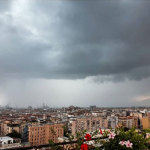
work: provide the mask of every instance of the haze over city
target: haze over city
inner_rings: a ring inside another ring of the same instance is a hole
[[[58,1],[22,0],[8,1],[2,0],[0,3],[0,105],[4,106],[8,104],[14,107],[26,107],[30,105],[34,107],[42,106],[43,102],[50,107],[64,107],[72,105],[84,107],[92,105],[99,107],[107,107],[145,105],[140,101],[147,100],[146,106],[148,105],[150,97],[150,41],[150,21],[149,17],[150,11],[150,1],[130,1],[126,0],[114,1],[97,1],[93,0],[89,1]]]

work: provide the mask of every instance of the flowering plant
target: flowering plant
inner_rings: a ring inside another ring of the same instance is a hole
[[[92,148],[93,150],[93,148],[97,150],[141,150],[150,149],[150,138],[144,138],[146,137],[146,133],[150,131],[146,130],[142,132],[136,132],[135,128],[130,128],[132,129],[128,130],[126,128],[118,126],[114,131],[113,129],[105,130],[100,129],[90,134],[87,134],[86,130],[82,130],[81,132],[76,132],[76,136],[70,135],[68,136],[70,141],[74,140],[74,137],[77,141],[76,145],[76,149],[81,150],[89,150]]]
[[[85,137],[86,141],[90,141],[91,139],[91,135],[90,134],[86,134]]]
[[[88,145],[86,144],[82,144],[81,146],[81,150],[88,150]]]
[[[113,129],[107,130],[102,131],[102,129],[100,129],[96,131],[92,134],[86,134],[86,129],[81,135],[81,133],[77,133],[78,145],[78,147],[77,148],[81,150],[88,150],[89,148],[89,144],[92,139],[95,135],[101,135],[101,137],[95,140],[95,138],[92,146],[96,148],[94,149],[101,150],[141,150],[148,149],[149,147],[149,143],[148,145],[149,138],[146,138],[144,137],[145,133],[146,132],[140,133],[135,132],[135,128],[133,128],[127,131],[122,127],[119,127],[114,130]]]
[[[119,150],[140,150],[147,149],[148,147],[148,143],[149,139],[144,138],[144,134],[146,133],[142,132],[144,133],[139,133],[135,132],[135,128],[133,128],[125,132],[123,127],[119,127],[119,128],[114,129],[116,130],[111,130],[110,133],[109,133],[105,131],[104,130],[104,134],[108,136],[108,140],[102,142],[103,146],[103,149],[106,150],[112,150],[110,149]]]

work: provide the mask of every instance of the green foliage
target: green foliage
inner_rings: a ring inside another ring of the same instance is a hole
[[[144,134],[143,133],[139,134],[140,133],[135,132],[135,128],[133,128],[125,132],[123,128],[119,128],[121,129],[116,129],[115,132],[116,135],[114,139],[110,139],[108,140],[110,141],[106,142],[103,143],[104,147],[105,150],[115,149],[116,150],[131,150],[129,149],[136,150],[140,150],[147,149],[147,141],[148,143],[149,139],[144,138]],[[133,142],[133,144],[132,148],[127,148],[124,144],[123,146],[120,144],[118,143],[121,141],[127,141],[129,140],[132,144]]]
[[[55,145],[53,141],[54,140],[49,140],[49,146],[54,150],[60,150],[62,148],[59,146],[55,146]]]
[[[95,146],[95,150],[132,150],[143,150],[150,149],[150,138],[145,138],[146,133],[150,133],[150,129],[144,130],[144,131],[140,133],[136,132],[135,128],[130,128],[132,129],[124,128],[123,126],[119,128],[114,129],[116,130],[111,129],[108,131],[104,130],[103,134],[103,138],[106,138],[103,141],[101,137],[94,140],[94,145],[92,146]],[[77,140],[77,145],[76,149],[80,150],[81,149],[81,145],[83,144],[85,140],[84,138],[86,134],[86,130],[82,130],[81,132],[76,132],[76,134],[74,138],[74,136],[67,133],[68,134],[66,134],[69,139],[69,141],[73,141],[75,139]],[[126,145],[123,145],[119,144],[121,140],[122,141],[128,141],[128,140],[133,144],[131,148],[130,147],[126,147]],[[52,142],[50,139],[49,143],[52,148],[57,150],[61,147],[58,147],[54,146],[53,140]],[[95,137],[95,136],[100,134],[99,131],[100,130],[97,130],[91,134],[91,137]],[[108,134],[112,133],[112,132],[116,134],[114,137],[114,139],[110,139],[108,138]],[[55,134],[55,132],[51,128],[52,134]]]
[[[16,131],[17,130],[11,130],[13,131],[5,136],[7,136],[17,138],[21,138],[21,134]]]
[[[53,148],[54,144],[53,140],[49,140],[49,144],[51,148],[52,146]]]
[[[64,136],[67,137],[68,137],[68,132],[66,126],[62,126],[62,127],[64,130]]]
[[[150,133],[150,129],[144,129],[143,132],[146,133]]]
[[[52,127],[50,129],[53,135],[56,135],[56,133]]]
[[[124,132],[128,131],[129,129],[130,128],[124,127]]]
[[[145,130],[144,132],[140,133],[136,132],[135,128],[131,128],[130,130],[126,128],[122,127],[116,129],[115,130],[111,129],[108,131],[104,130],[103,137],[106,138],[107,138],[107,140],[101,140],[101,138],[94,140],[94,142],[95,150],[129,150],[144,150],[149,148],[150,147],[149,142],[150,142],[150,138],[145,138],[145,136],[144,135],[149,132],[150,134],[150,130]],[[79,132],[81,133],[76,132],[77,145],[77,149],[80,149],[82,144],[84,143],[84,139],[86,132],[86,130],[81,131],[83,132]],[[127,147],[125,146],[127,145],[123,145],[119,144],[121,140],[122,141],[128,141],[128,140],[133,144],[132,147],[133,148]],[[112,133],[113,132],[117,135],[113,138],[115,139],[108,139],[108,135],[108,134]],[[93,137],[99,134],[99,130],[97,130],[90,135]],[[98,146],[96,147],[95,145],[100,145],[101,143],[102,147]],[[71,141],[73,138],[72,136],[72,138]]]

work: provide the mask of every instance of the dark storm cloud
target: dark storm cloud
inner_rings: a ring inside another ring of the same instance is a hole
[[[1,28],[0,29],[1,36],[0,37],[0,76],[12,76],[34,78],[48,78],[52,79],[57,78],[74,79],[85,78],[91,76],[97,76],[97,80],[111,80],[115,81],[117,80],[122,81],[127,78],[133,80],[139,80],[150,76],[149,68],[150,66],[150,42],[149,44],[150,36],[150,21],[149,17],[150,13],[150,1],[112,1],[50,1],[27,1],[26,8],[16,13],[12,13],[18,8],[20,4],[15,3],[15,9],[13,3],[11,9],[8,8],[1,10],[0,21]]]

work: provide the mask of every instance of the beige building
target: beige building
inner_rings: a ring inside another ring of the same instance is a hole
[[[1,135],[5,136],[6,135],[9,133],[10,133],[14,130],[17,131],[17,132],[22,134],[23,132],[24,126],[24,122],[20,123],[20,122],[4,121],[1,123]]]
[[[149,129],[150,127],[150,117],[146,116],[143,116],[142,121],[143,129]]]
[[[12,123],[11,121],[3,121],[1,124],[1,135],[4,135],[2,136],[9,134],[7,133],[11,133],[12,129],[10,126]]]
[[[7,134],[7,123],[6,122],[2,122],[1,125],[1,135],[3,136]]]
[[[81,131],[86,129],[87,132],[92,132],[100,128],[108,128],[108,122],[106,118],[98,117],[83,117],[81,118],[77,118],[76,120],[72,121],[72,127],[71,125],[72,135],[76,136],[75,135],[76,132],[81,132]]]
[[[129,129],[133,127],[137,128],[138,126],[138,118],[136,117],[130,116],[126,116],[128,117],[120,117],[118,118],[118,122],[119,124],[124,126],[125,127],[129,128]]]
[[[18,131],[16,132],[20,133],[20,126],[17,124],[8,124],[7,127],[7,134],[10,133],[12,133],[13,130]]]
[[[24,130],[25,126],[26,128],[27,123],[28,122],[24,121],[20,123],[20,129],[19,133],[22,134],[23,134]]]
[[[142,113],[136,112],[132,112],[131,111],[130,116],[134,116],[138,117],[139,121],[140,121],[140,125],[142,125]]]
[[[31,145],[36,146],[36,145],[49,144],[49,140],[51,140],[55,143],[59,142],[58,141],[58,137],[63,137],[64,133],[64,129],[63,128],[64,124],[43,124],[45,125],[31,126],[29,127],[28,130],[29,131],[28,138]]]

